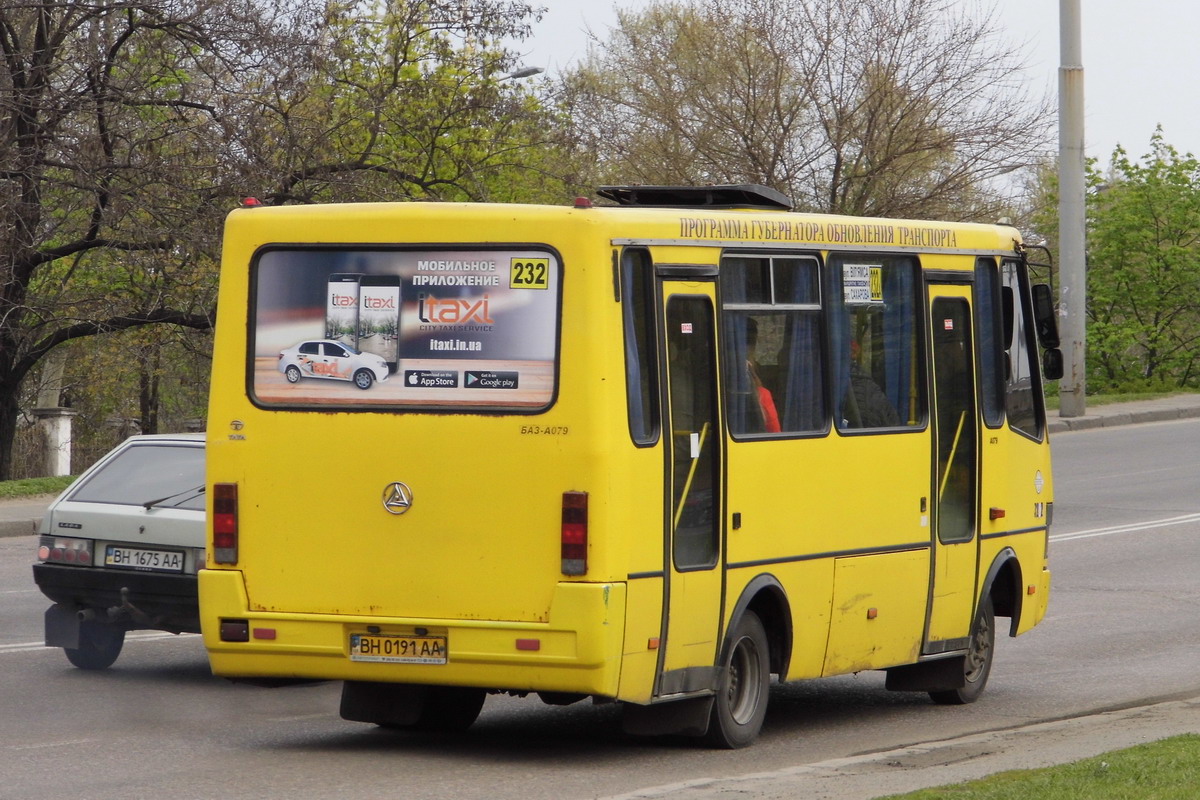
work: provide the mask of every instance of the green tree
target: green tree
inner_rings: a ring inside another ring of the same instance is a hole
[[[1151,138],[1150,151],[1139,160],[1131,159],[1120,146],[1114,151],[1108,174],[1103,177],[1093,170],[1088,201],[1088,386],[1098,389],[1158,388],[1200,386],[1200,191],[1200,162],[1190,153],[1182,154],[1166,142],[1160,128]]]
[[[785,192],[804,210],[884,216],[963,219],[993,218],[1007,203],[999,176],[1039,161],[1049,147],[1053,117],[1047,98],[1029,97],[1022,87],[1020,53],[1002,39],[989,14],[973,19],[951,0],[696,0],[690,3],[661,1],[641,11],[622,13],[609,41],[565,81],[566,94],[584,151],[595,153],[593,172],[601,181],[659,183],[757,182]]]
[[[241,99],[228,134],[230,159],[245,158],[249,171],[242,180],[270,204],[343,200],[466,200],[561,199],[567,190],[555,173],[562,172],[560,126],[553,110],[518,82],[505,80],[505,72],[515,65],[514,56],[501,43],[525,37],[537,11],[522,3],[487,0],[387,0],[379,2],[330,2],[312,34],[317,44],[292,56],[284,69],[264,74]]]

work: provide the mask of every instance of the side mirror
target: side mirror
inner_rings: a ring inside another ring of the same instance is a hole
[[[1064,364],[1061,350],[1056,347],[1045,350],[1043,354],[1042,365],[1042,369],[1043,375],[1046,380],[1058,380],[1062,378],[1064,373]]]
[[[1044,348],[1058,348],[1060,344],[1054,305],[1050,287],[1045,284],[1034,284],[1032,288],[1034,320],[1038,339]]]

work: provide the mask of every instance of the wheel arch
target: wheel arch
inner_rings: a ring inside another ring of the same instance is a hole
[[[991,596],[995,616],[1005,616],[1010,618],[1010,637],[1016,637],[1021,614],[1024,597],[1020,589],[1023,584],[1021,564],[1014,550],[1010,547],[1005,547],[994,558],[985,577],[980,598]]]
[[[770,574],[759,574],[744,587],[733,609],[727,630],[732,630],[740,618],[748,611],[752,611],[758,616],[764,627],[768,636],[770,671],[782,677],[786,675],[790,664],[793,638],[793,627],[789,601],[782,585],[776,577]],[[727,640],[722,647],[722,656],[729,645]]]

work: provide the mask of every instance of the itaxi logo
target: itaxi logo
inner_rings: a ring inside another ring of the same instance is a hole
[[[396,309],[396,300],[395,296],[383,296],[365,295],[362,299],[362,308],[373,310],[392,310]]]
[[[358,302],[357,297],[350,295],[345,295],[334,293],[330,295],[330,304],[334,307],[354,307]]]
[[[490,315],[490,297],[485,293],[481,298],[465,299],[454,298],[440,299],[427,293],[418,293],[418,318],[425,323],[448,325],[457,325],[472,324],[490,325],[495,322]]]

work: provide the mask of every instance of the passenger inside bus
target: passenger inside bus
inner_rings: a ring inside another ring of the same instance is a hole
[[[901,421],[897,412],[881,388],[862,366],[861,344],[855,339],[850,340],[850,385],[844,402],[845,425],[854,428],[889,427],[901,425]]]
[[[756,353],[758,337],[758,328],[756,320],[752,317],[746,317],[747,328],[746,332],[747,368],[752,385],[756,394],[758,404],[762,417],[763,431],[770,433],[779,433],[781,429],[779,417],[772,392],[764,385],[761,374],[761,368],[758,362]]]

